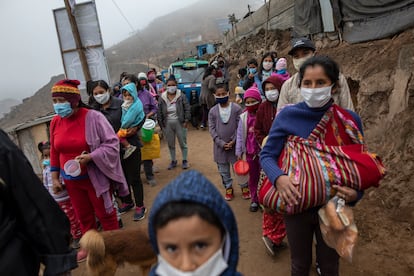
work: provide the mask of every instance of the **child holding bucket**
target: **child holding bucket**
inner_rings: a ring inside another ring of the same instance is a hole
[[[136,146],[132,145],[127,141],[126,137],[127,133],[127,129],[137,126],[143,121],[144,117],[143,106],[137,95],[137,91],[135,83],[129,83],[124,86],[121,89],[124,101],[122,105],[122,109],[121,126],[117,134],[120,139],[121,143],[125,149],[123,159],[127,159],[136,149]]]
[[[234,197],[232,185],[233,181],[231,177],[230,167],[237,159],[235,153],[236,133],[239,120],[242,110],[239,105],[229,102],[229,92],[226,90],[224,84],[216,87],[214,94],[215,100],[217,104],[212,107],[208,115],[209,131],[213,139],[214,145],[213,144],[214,160],[217,164],[218,170],[221,176],[223,185],[226,191],[225,196],[225,200],[232,200]],[[243,198],[250,198],[250,193],[246,183],[244,181],[242,189]]]
[[[259,208],[257,190],[260,173],[260,169],[259,154],[261,149],[256,139],[254,131],[254,127],[256,119],[256,113],[261,102],[262,101],[260,92],[255,84],[248,89],[247,89],[244,95],[246,110],[241,114],[237,130],[236,151],[236,155],[239,160],[241,160],[244,154],[249,165],[249,179],[248,184],[251,197],[251,204],[249,210],[252,212],[257,212]]]
[[[82,235],[79,222],[77,217],[74,211],[68,194],[65,188],[58,192],[53,191],[53,186],[51,173],[50,160],[50,142],[41,142],[38,144],[38,148],[42,155],[43,175],[43,184],[53,198],[64,212],[68,218],[70,222],[70,230],[73,241],[71,246],[76,249],[80,248],[79,241]],[[61,177],[60,180],[63,182]]]

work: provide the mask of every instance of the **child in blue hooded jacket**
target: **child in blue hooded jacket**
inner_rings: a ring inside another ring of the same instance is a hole
[[[158,256],[158,263],[151,271],[150,275],[157,276],[175,276],[191,274],[192,275],[225,276],[239,276],[237,269],[239,250],[237,225],[233,212],[214,185],[210,182],[199,172],[192,170],[183,173],[167,185],[157,196],[153,204],[149,219],[149,235],[153,247]]]
[[[144,119],[145,115],[143,110],[143,106],[141,101],[139,100],[135,83],[129,83],[121,88],[123,99],[122,109],[121,126],[117,134],[120,139],[121,144],[125,147],[125,151],[122,159],[126,159],[136,150],[136,146],[130,144],[126,138],[127,136],[127,129],[138,126]]]

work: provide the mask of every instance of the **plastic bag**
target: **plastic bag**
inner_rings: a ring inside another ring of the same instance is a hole
[[[154,132],[153,137],[150,142],[143,142],[143,146],[141,149],[141,159],[144,160],[151,160],[155,159],[160,158],[160,139],[158,134]]]
[[[353,211],[349,206],[345,205],[345,200],[335,196],[323,207],[319,209],[320,227],[323,238],[328,246],[335,249],[340,256],[350,262],[352,262],[353,249],[357,241],[358,234],[358,230],[354,221]]]

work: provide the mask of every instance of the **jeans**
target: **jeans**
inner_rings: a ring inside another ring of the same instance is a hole
[[[166,124],[165,132],[164,133],[167,140],[168,145],[170,153],[171,160],[174,161],[176,160],[175,139],[177,137],[182,153],[182,158],[183,160],[187,160],[188,151],[187,142],[187,129],[183,127],[182,123],[181,123],[177,120],[168,120]]]
[[[223,186],[227,189],[232,187],[233,180],[232,179],[230,169],[231,164],[229,163],[217,163],[217,166],[222,179]]]
[[[153,161],[151,160],[145,160],[144,159],[143,164],[145,175],[147,180],[151,180],[154,179],[153,168]]]

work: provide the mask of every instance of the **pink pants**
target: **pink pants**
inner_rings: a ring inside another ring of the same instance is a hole
[[[71,201],[72,200],[68,199],[67,200],[59,202],[58,203],[60,207],[64,212],[68,218],[70,222],[71,228],[71,234],[73,239],[77,239],[81,238],[82,233],[80,229],[80,224],[72,206]]]
[[[286,235],[286,230],[283,215],[280,214],[276,212],[270,213],[266,212],[263,212],[263,221],[262,225],[263,235],[264,236],[268,237],[274,244],[279,245],[285,237]]]
[[[95,190],[89,179],[84,179],[82,180],[65,180],[66,187],[72,203],[73,208],[79,220],[82,234],[91,229],[96,229],[96,225],[95,214],[102,226],[104,231],[119,229],[119,225],[118,223],[115,208],[109,215],[105,209],[102,197],[97,198]]]

